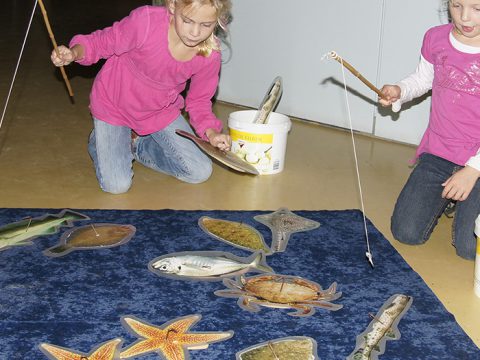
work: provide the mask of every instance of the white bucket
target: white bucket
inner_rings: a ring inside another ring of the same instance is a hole
[[[476,256],[475,261],[474,290],[475,294],[479,297],[480,297],[480,215],[476,218],[475,225],[475,232],[477,240]]]
[[[291,121],[287,116],[282,114],[273,112],[269,115],[267,124],[256,124],[252,123],[258,110],[245,110],[231,113],[228,120],[229,133],[232,139],[232,152],[252,165],[259,171],[260,175],[275,174],[283,171],[285,157],[288,133],[291,128]]]

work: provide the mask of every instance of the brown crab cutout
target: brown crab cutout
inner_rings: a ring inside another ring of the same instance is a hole
[[[215,295],[222,297],[238,297],[238,303],[241,308],[251,312],[260,312],[260,306],[275,308],[280,308],[295,309],[296,311],[288,313],[289,315],[303,317],[310,316],[315,313],[315,308],[322,308],[333,311],[341,309],[344,305],[334,304],[330,302],[335,300],[341,297],[342,293],[336,291],[337,284],[334,282],[329,288],[325,290],[318,284],[300,277],[284,275],[260,275],[247,278],[240,276],[235,281],[231,279],[224,279],[223,284],[230,289],[215,291]]]

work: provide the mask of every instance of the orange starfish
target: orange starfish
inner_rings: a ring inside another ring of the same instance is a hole
[[[68,349],[52,345],[45,343],[39,345],[40,349],[51,359],[64,360],[112,360],[118,358],[117,346],[124,340],[117,338],[104,343],[99,346],[95,349],[89,354],[75,352]]]
[[[128,358],[152,352],[161,352],[166,360],[184,360],[189,358],[188,349],[206,349],[211,343],[227,339],[233,336],[233,331],[221,332],[187,333],[190,327],[201,319],[201,315],[191,315],[172,320],[160,327],[129,317],[123,317],[122,322],[131,329],[132,334],[136,335],[140,335],[141,339],[137,341],[128,348],[121,352],[120,358]]]

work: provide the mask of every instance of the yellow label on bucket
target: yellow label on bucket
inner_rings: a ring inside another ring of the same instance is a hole
[[[480,256],[480,239],[478,236],[477,239],[477,251],[476,249],[477,256]]]
[[[241,140],[243,141],[255,143],[272,144],[273,142],[273,134],[257,134],[245,132],[233,129],[230,129],[230,135],[232,139],[232,141],[237,141]]]

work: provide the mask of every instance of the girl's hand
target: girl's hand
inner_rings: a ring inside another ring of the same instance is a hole
[[[474,186],[476,182],[480,176],[480,172],[472,167],[466,166],[454,174],[441,185],[445,187],[442,193],[442,198],[450,199],[455,200],[462,201],[466,200]]]
[[[231,137],[228,135],[222,133],[218,133],[216,130],[212,129],[207,129],[205,133],[211,145],[218,148],[223,151],[229,151],[231,147]]]
[[[379,102],[383,107],[389,106],[400,98],[401,94],[401,88],[397,85],[384,85],[380,91],[384,94],[384,97],[380,98],[379,97]]]
[[[71,49],[65,46],[62,45],[58,47],[58,53],[54,50],[53,50],[51,55],[51,59],[54,65],[58,67],[61,66],[65,66],[76,60],[84,56],[79,56],[79,50],[77,45],[76,45],[72,48]]]

